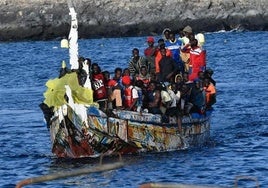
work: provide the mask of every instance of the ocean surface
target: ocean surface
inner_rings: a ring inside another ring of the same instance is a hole
[[[211,141],[205,146],[182,151],[153,154],[143,154],[132,156],[122,156],[126,165],[121,168],[103,172],[90,174],[31,185],[26,187],[40,187],[44,188],[65,187],[79,188],[88,187],[139,187],[142,183],[155,182],[162,182],[201,185],[211,185],[227,187],[233,187],[236,176],[247,176],[257,179],[261,187],[268,187],[268,47],[267,43],[268,32],[245,32],[236,31],[230,32],[205,33],[206,41],[205,48],[207,52],[207,66],[214,70],[214,78],[217,82],[217,102],[211,124]],[[0,159],[0,187],[13,187],[23,179],[82,168],[91,168],[99,164],[99,159],[90,159],[68,160],[58,159],[51,153],[50,136],[43,119],[43,115],[38,105],[43,101],[43,93],[46,89],[45,84],[47,80],[57,77],[60,69],[62,60],[68,61],[68,50],[60,48],[60,40],[52,41],[6,42],[0,43]],[[131,50],[135,47],[140,48],[141,55],[146,46],[145,37],[134,37],[130,38],[106,38],[86,40],[79,40],[79,55],[90,58],[101,66],[102,70],[112,71],[117,67],[126,68],[131,54]],[[239,182],[240,187],[254,187],[255,181],[246,180]],[[104,163],[110,164],[118,160],[116,157],[104,159]]]

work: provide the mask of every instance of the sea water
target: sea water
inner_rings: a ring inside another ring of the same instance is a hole
[[[123,156],[124,166],[118,169],[98,173],[94,173],[36,184],[27,187],[43,187],[48,188],[65,187],[138,187],[144,183],[153,182],[190,184],[199,185],[214,185],[228,187],[232,187],[237,176],[248,176],[257,179],[261,187],[268,187],[268,77],[268,47],[267,42],[268,32],[220,32],[216,33],[205,33],[206,42],[204,47],[207,51],[207,66],[214,70],[214,78],[217,82],[217,101],[211,124],[211,141],[205,146],[183,151],[168,152],[155,154],[143,154],[131,156]],[[64,172],[81,168],[93,168],[99,164],[99,159],[82,159],[76,160],[58,159],[51,153],[50,134],[43,120],[43,115],[38,105],[43,101],[43,94],[46,89],[45,84],[47,80],[57,77],[60,69],[62,60],[68,61],[68,49],[60,49],[60,40],[47,41],[0,42],[0,150],[0,187],[15,187],[16,183],[24,179],[59,172]],[[91,58],[93,62],[98,63],[102,69],[112,72],[117,67],[126,68],[133,48],[139,48],[141,55],[146,47],[146,37],[133,37],[129,38],[79,39],[79,55]],[[240,182],[241,187],[252,187],[256,185],[254,181],[247,180]],[[117,157],[106,157],[104,162],[109,164],[118,161]]]

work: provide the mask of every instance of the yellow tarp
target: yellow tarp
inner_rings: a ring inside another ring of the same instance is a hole
[[[65,85],[69,85],[70,89],[71,87],[72,95],[73,99],[75,103],[84,104],[92,104],[93,102],[93,91],[90,89],[85,88],[79,85],[76,73],[70,73],[59,79],[59,78],[48,80],[46,84],[47,88],[46,92],[44,94],[45,99],[44,102],[46,104],[50,107],[55,106],[53,107],[58,107],[63,105],[67,103],[68,102],[64,99],[65,91],[66,93]]]

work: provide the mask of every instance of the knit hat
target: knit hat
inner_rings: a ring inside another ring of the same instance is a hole
[[[107,84],[109,88],[110,87],[113,87],[119,84],[114,80],[112,79],[110,80],[109,80]]]
[[[192,33],[192,28],[190,26],[186,26],[183,30],[183,32]]]
[[[131,78],[128,76],[123,76],[122,79],[122,83],[125,85],[130,85],[131,83]]]
[[[150,36],[150,37],[147,38],[147,42],[151,42],[154,43],[154,38]]]

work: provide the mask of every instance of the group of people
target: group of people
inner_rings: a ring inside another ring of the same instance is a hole
[[[213,71],[206,68],[206,52],[203,48],[204,38],[202,34],[194,35],[190,26],[186,26],[180,33],[177,39],[176,34],[167,28],[163,32],[163,38],[158,40],[158,44],[156,47],[154,37],[147,37],[148,46],[144,51],[144,55],[140,55],[139,49],[135,47],[132,51],[132,56],[126,68],[115,68],[112,78],[110,72],[101,70],[100,66],[96,63],[91,63],[91,59],[80,57],[78,61],[80,67],[86,63],[90,69],[89,72],[94,101],[98,103],[101,110],[106,112],[113,109],[123,109],[132,111],[136,111],[141,113],[146,112],[165,115],[167,117],[176,116],[179,122],[183,115],[194,112],[204,114],[206,110],[211,109],[212,105],[216,102],[216,82],[212,79]],[[79,84],[83,86],[87,73],[82,71],[78,71]]]

